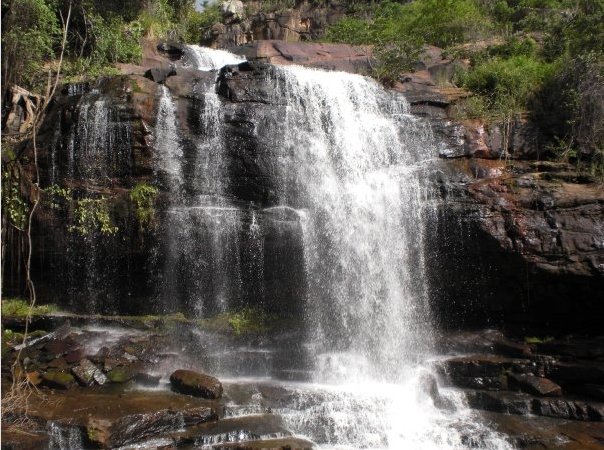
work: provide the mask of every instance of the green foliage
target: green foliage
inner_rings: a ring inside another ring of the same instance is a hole
[[[333,42],[343,42],[357,45],[362,44],[372,44],[376,46],[375,54],[377,63],[374,75],[383,80],[392,80],[402,71],[409,70],[417,59],[423,45],[430,44],[446,47],[480,35],[491,26],[489,20],[483,13],[474,0],[418,0],[402,4],[390,1],[381,2],[364,11],[361,17],[345,17],[327,29],[326,40]]]
[[[554,66],[531,57],[525,56],[514,56],[507,59],[497,57],[476,66],[470,71],[459,74],[457,83],[484,97],[489,111],[496,115],[506,115],[516,112],[526,110],[530,100],[552,74],[554,70]]]
[[[173,11],[167,0],[152,0],[147,8],[144,9],[139,16],[138,21],[146,37],[153,39],[168,38],[176,37],[170,35],[175,28],[173,21]]]
[[[550,336],[541,338],[539,337],[532,336],[528,336],[524,339],[527,344],[541,344],[553,341],[554,338]]]
[[[66,203],[64,202],[70,202],[72,199],[72,192],[70,188],[66,187],[62,187],[56,184],[54,184],[43,190],[47,194],[46,199],[49,205],[53,209],[58,209]]]
[[[222,17],[219,6],[216,4],[212,4],[205,7],[203,11],[200,12],[193,9],[188,12],[184,21],[184,33],[183,37],[185,42],[190,43],[199,43],[202,37],[209,32],[210,28],[215,24],[220,22]]]
[[[267,317],[265,313],[258,309],[248,307],[230,315],[228,321],[235,335],[238,335],[252,333],[261,333],[267,331]]]
[[[143,229],[149,226],[153,221],[155,214],[154,203],[160,191],[154,186],[144,183],[139,183],[130,191],[130,198],[135,206],[137,219],[142,230]]]
[[[24,317],[28,315],[30,309],[30,305],[28,301],[23,299],[14,298],[10,299],[2,299],[2,308],[1,315],[4,317]],[[32,315],[43,315],[59,311],[57,306],[50,304],[45,305],[36,305],[32,310]]]
[[[382,44],[400,42],[410,39],[421,44],[431,44],[444,47],[476,37],[484,30],[489,28],[489,20],[473,0],[418,0],[402,4],[390,1],[381,2],[371,8],[371,16],[367,19],[360,17],[347,17],[328,28],[326,36],[328,40],[338,42],[346,42],[354,44]]]
[[[27,225],[27,221],[29,212],[29,206],[25,199],[21,196],[19,172],[12,170],[4,165],[2,173],[2,214],[8,218],[10,224],[23,231]]]
[[[69,226],[69,231],[74,232],[82,236],[87,236],[93,233],[100,233],[104,235],[112,235],[118,232],[118,227],[113,226],[109,211],[109,206],[106,198],[102,197],[97,199],[93,198],[84,198],[76,201],[74,212],[74,220],[75,224]]]
[[[219,314],[211,318],[198,320],[198,325],[204,329],[222,333],[231,333],[238,336],[253,333],[265,333],[270,331],[277,323],[278,319],[269,315],[260,309],[251,307],[247,307],[237,311],[230,311]]]
[[[35,76],[41,69],[45,59],[54,55],[55,45],[60,33],[60,29],[56,14],[51,3],[43,0],[2,0],[2,81],[3,89],[8,83],[23,84],[31,84]]]
[[[293,8],[296,4],[296,0],[263,0],[260,5],[262,12],[268,13],[280,11],[287,9]]]
[[[94,44],[89,58],[93,61],[99,63],[138,62],[142,56],[142,51],[139,42],[143,29],[136,23],[125,24],[121,18],[113,17],[106,19],[99,15],[93,15],[89,19],[94,30]]]

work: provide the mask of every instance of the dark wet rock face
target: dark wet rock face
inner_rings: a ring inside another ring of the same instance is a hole
[[[186,264],[166,260],[169,248],[163,237],[172,229],[168,174],[155,170],[158,154],[153,148],[159,125],[162,82],[174,100],[177,139],[185,158],[185,196],[213,196],[217,193],[200,182],[194,171],[204,157],[195,150],[209,137],[203,113],[208,106],[207,92],[216,89],[220,111],[217,116],[224,146],[222,198],[241,210],[243,230],[231,238],[250,248],[248,227],[255,219],[262,228],[265,283],[242,294],[241,305],[262,293],[266,310],[296,315],[305,290],[303,245],[299,218],[265,210],[279,203],[278,183],[275,179],[275,141],[262,132],[282,118],[286,105],[275,94],[273,80],[279,73],[264,62],[292,63],[360,72],[371,57],[369,49],[346,46],[262,41],[239,48],[252,62],[226,67],[217,74],[178,66],[185,49],[166,43],[153,58],[163,57],[147,75],[126,75],[65,92],[53,105],[40,132],[39,158],[43,185],[69,186],[77,197],[105,195],[117,234],[81,236],[69,231],[76,204],[49,207],[62,201],[50,198],[41,203],[35,238],[41,245],[34,255],[33,267],[39,287],[49,298],[75,310],[84,308],[107,313],[145,313],[168,309],[195,314],[194,298],[202,297],[211,314],[214,282],[208,277],[199,282],[208,288],[189,296],[186,269],[200,273],[193,260]],[[439,202],[438,213],[431,224],[427,268],[432,281],[433,310],[443,325],[481,326],[504,323],[522,328],[568,331],[585,330],[596,334],[604,315],[604,304],[597,299],[604,286],[603,207],[601,185],[577,175],[565,164],[524,161],[540,156],[530,147],[526,122],[517,119],[523,138],[503,139],[501,127],[473,122],[454,122],[447,118],[453,103],[467,94],[434,80],[450,80],[452,62],[445,59],[439,49],[427,48],[418,66],[421,70],[402,77],[394,88],[407,96],[415,113],[431,121],[444,156],[456,156],[435,161],[428,173],[434,198]],[[132,188],[142,182],[159,186],[154,223],[142,231],[129,195]],[[243,284],[259,283],[245,277],[254,272],[253,259],[239,251]],[[23,279],[6,264],[5,289],[16,291]],[[103,151],[97,156],[85,151],[71,158],[70,148],[92,148],[93,139]],[[166,266],[179,268],[165,278],[169,286],[158,285]],[[198,242],[204,239],[202,217],[189,217],[198,223]],[[523,348],[507,348],[509,356],[522,356]],[[8,247],[8,260],[18,255]],[[501,140],[511,147],[503,150]]]
[[[217,399],[221,397],[223,389],[220,381],[214,377],[189,370],[181,370],[174,371],[170,376],[170,382],[174,390],[181,393],[189,395],[197,396],[208,399]]]
[[[513,374],[508,377],[511,387],[516,387],[523,391],[534,395],[541,396],[553,397],[562,395],[562,388],[552,381],[546,378],[523,374]]]
[[[123,416],[114,421],[104,419],[92,418],[88,421],[86,429],[88,438],[91,442],[104,448],[114,448],[141,441],[147,437],[161,435],[171,431],[177,431],[184,426],[188,426],[217,419],[216,414],[212,409],[202,407],[183,411],[163,410],[151,413]]]

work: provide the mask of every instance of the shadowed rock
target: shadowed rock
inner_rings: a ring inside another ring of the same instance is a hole
[[[527,393],[540,396],[562,396],[562,389],[559,385],[548,379],[531,375],[523,374],[512,374],[508,377],[511,387],[516,387]]]

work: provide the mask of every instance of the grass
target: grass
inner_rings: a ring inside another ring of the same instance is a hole
[[[525,337],[524,341],[528,344],[541,344],[549,342],[553,340],[554,338],[550,336],[541,338],[539,337],[532,336],[530,337]]]
[[[2,317],[24,317],[28,315],[30,307],[29,306],[29,302],[23,299],[17,298],[13,298],[11,299],[6,299],[1,302],[2,305],[1,312]],[[59,311],[59,309],[56,305],[50,304],[38,305],[33,307],[32,315],[44,315]]]
[[[237,336],[248,334],[260,334],[270,332],[276,325],[276,319],[257,308],[247,307],[237,311],[228,311],[217,315],[211,318],[197,320],[197,324],[202,328],[211,331],[233,334]]]

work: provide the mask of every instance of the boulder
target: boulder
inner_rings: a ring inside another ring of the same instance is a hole
[[[548,396],[550,397],[562,395],[562,388],[557,384],[546,378],[523,374],[511,374],[508,376],[510,387],[515,387],[530,394],[541,396]]]
[[[221,382],[217,378],[190,370],[179,369],[172,373],[170,380],[173,390],[184,394],[196,396],[208,399],[217,399],[221,397],[223,390]]]

